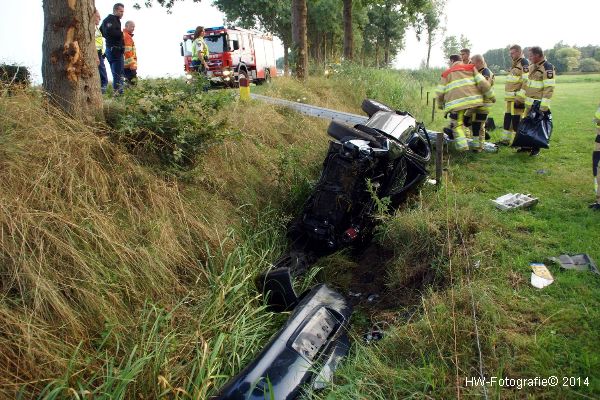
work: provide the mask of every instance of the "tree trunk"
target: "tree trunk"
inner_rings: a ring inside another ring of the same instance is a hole
[[[386,37],[384,47],[384,65],[385,67],[389,66],[389,62],[390,62],[389,58],[390,52],[390,38],[388,37]]]
[[[353,60],[353,38],[352,15],[352,0],[343,0],[343,15],[344,37],[344,56],[346,60]]]
[[[296,65],[296,77],[302,81],[306,78],[308,66],[307,59],[307,11],[306,0],[292,0],[292,36]]]
[[[287,43],[288,42],[283,42],[284,52],[284,76],[289,76],[289,47]]]
[[[431,33],[428,33],[428,37],[427,42],[428,47],[426,63],[426,68],[429,69],[430,58],[432,45],[433,38]]]
[[[99,120],[103,119],[102,101],[97,63],[97,53],[95,47],[94,0],[43,0],[44,20],[44,30],[42,67],[43,87],[48,94],[51,102],[73,117],[82,120]]]

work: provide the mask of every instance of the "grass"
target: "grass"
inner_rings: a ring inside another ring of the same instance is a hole
[[[284,225],[295,215],[319,173],[326,148],[325,123],[259,102],[234,103],[215,114],[215,120],[227,119],[241,133],[205,150],[196,166],[173,177],[139,163],[120,146],[108,140],[107,126],[87,127],[48,109],[37,92],[0,97],[0,371],[0,398],[142,398],[206,398],[251,360],[287,317],[266,313],[254,288],[253,277],[285,250]],[[589,164],[595,133],[591,121],[600,93],[600,75],[558,77],[553,110],[555,129],[550,148],[535,159],[504,149],[498,154],[447,155],[444,186],[439,191],[427,186],[395,215],[385,217],[374,241],[389,257],[385,266],[385,292],[402,300],[386,310],[359,308],[353,316],[352,351],[328,388],[304,397],[334,399],[373,399],[482,397],[483,388],[465,385],[465,378],[479,375],[517,378],[557,376],[589,377],[588,386],[520,389],[495,386],[486,387],[490,398],[594,398],[600,395],[600,335],[600,277],[550,267],[556,281],[542,291],[529,286],[529,263],[564,253],[586,252],[599,261],[600,216],[585,208],[593,199]],[[447,122],[439,115],[429,124],[430,108],[420,99],[420,87],[436,84],[430,77],[352,68],[329,79],[312,77],[305,85],[283,78],[259,89],[262,93],[358,113],[361,99],[368,96],[412,112],[437,130]],[[319,262],[319,276],[344,292],[351,282],[347,272],[359,267],[353,252],[341,252]],[[494,209],[488,200],[508,192],[532,193],[541,200],[532,210],[503,213]],[[385,322],[385,339],[367,346],[360,337],[372,323]],[[504,115],[501,100],[491,112],[498,125]],[[502,78],[497,79],[497,92],[502,93]],[[432,274],[421,288],[421,276]]]

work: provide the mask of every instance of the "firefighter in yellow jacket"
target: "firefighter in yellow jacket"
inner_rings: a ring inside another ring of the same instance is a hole
[[[491,109],[492,99],[488,98],[484,98],[484,104],[480,107],[470,109],[464,114],[472,120],[471,127],[473,138],[472,144],[473,150],[478,152],[482,151],[487,134],[485,128],[486,122]],[[475,65],[475,69],[483,76],[493,89],[495,77],[492,71],[488,68],[483,55],[477,54],[471,58],[471,63]]]
[[[452,55],[450,58],[451,67],[442,74],[441,82],[437,89],[438,104],[439,108],[444,110],[450,117],[450,126],[444,129],[444,132],[454,137],[456,149],[460,151],[464,151],[468,150],[468,143],[465,135],[464,122],[464,115],[467,110],[484,106],[484,100],[495,102],[493,90],[488,82],[477,70],[473,64],[463,64],[459,55]]]
[[[506,110],[504,115],[503,132],[502,140],[497,144],[506,145],[510,145],[518,128],[518,125],[523,115],[525,104],[516,97],[522,88],[524,82],[527,81],[529,72],[529,61],[523,57],[522,50],[519,45],[514,45],[509,48],[509,53],[512,60],[512,65],[507,76],[505,86],[505,94]]]
[[[135,45],[133,38],[133,33],[135,29],[135,23],[132,21],[127,21],[123,30],[124,46],[124,76],[126,81],[131,85],[135,85],[137,78],[137,55]]]
[[[535,101],[540,101],[540,111],[543,113],[550,113],[551,99],[553,95],[555,84],[555,69],[553,65],[545,60],[542,49],[537,46],[529,48],[529,59],[530,63],[528,79],[524,83],[520,91],[518,92],[516,102],[523,102],[525,106],[524,117],[528,114]],[[518,151],[530,151],[530,156],[538,156],[540,148],[522,148]]]
[[[598,169],[600,162],[600,104],[595,114],[594,121],[596,124],[596,132],[595,145],[592,158],[592,165],[594,180],[594,189],[596,197],[596,202],[591,204],[589,207],[597,211],[600,211],[600,176],[598,173]]]

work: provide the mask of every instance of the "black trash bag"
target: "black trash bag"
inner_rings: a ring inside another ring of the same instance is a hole
[[[549,142],[553,127],[551,111],[544,112],[540,111],[540,101],[535,101],[527,116],[520,122],[517,133],[511,147],[538,148],[549,148]]]

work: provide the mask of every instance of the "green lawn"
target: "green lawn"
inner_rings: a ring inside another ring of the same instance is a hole
[[[554,130],[549,150],[542,150],[541,156],[533,158],[509,148],[501,148],[498,154],[447,154],[445,160],[447,169],[443,188],[438,192],[427,187],[413,205],[397,214],[380,231],[380,244],[395,251],[390,265],[389,284],[402,287],[402,275],[421,260],[437,270],[437,284],[425,290],[417,315],[407,322],[399,318],[376,348],[362,345],[358,338],[350,360],[338,374],[340,381],[325,397],[329,399],[348,398],[429,398],[484,397],[483,388],[466,385],[465,378],[479,376],[480,367],[485,377],[528,378],[557,376],[558,386],[513,388],[493,385],[486,388],[490,398],[599,398],[600,391],[600,277],[587,272],[562,271],[556,266],[547,263],[555,279],[553,284],[541,290],[530,286],[529,262],[545,262],[547,257],[567,253],[587,253],[600,262],[600,214],[586,208],[594,199],[591,168],[591,156],[595,134],[592,118],[600,100],[600,75],[558,76],[553,102]],[[526,211],[500,212],[493,207],[489,200],[510,192],[529,193],[539,198],[539,204]],[[503,95],[504,77],[496,80],[496,93],[500,96],[491,114],[499,128],[492,134],[494,142],[500,138],[504,109]],[[379,314],[361,310],[355,314],[356,334]],[[447,122],[438,110],[434,121],[430,122],[430,115],[424,119],[429,128],[440,130]],[[563,386],[563,377],[582,378],[572,386]],[[414,247],[427,247],[427,251],[419,253]],[[403,240],[409,240],[412,246],[402,246]]]

